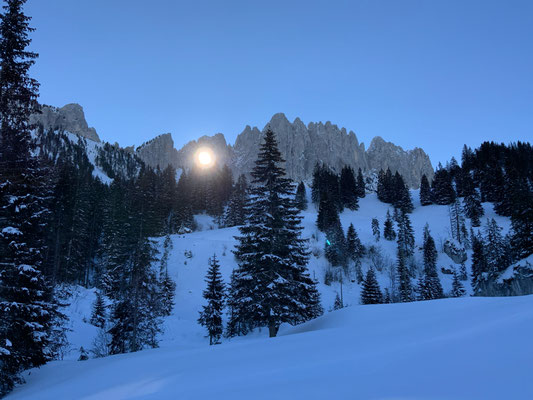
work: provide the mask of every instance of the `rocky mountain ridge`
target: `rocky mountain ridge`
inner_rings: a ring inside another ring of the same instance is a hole
[[[134,153],[150,166],[164,168],[170,164],[177,168],[189,169],[194,166],[196,152],[203,147],[211,149],[216,158],[216,164],[220,166],[227,164],[236,176],[242,173],[249,174],[253,167],[259,147],[265,132],[269,127],[275,132],[285,164],[288,177],[296,181],[310,181],[316,163],[324,163],[339,173],[344,165],[349,165],[356,170],[360,168],[368,174],[384,169],[390,168],[393,173],[398,171],[410,187],[418,189],[421,177],[425,174],[431,181],[434,171],[428,155],[421,149],[405,150],[398,146],[379,137],[374,137],[367,151],[364,144],[359,142],[355,133],[328,122],[309,123],[305,125],[298,117],[291,123],[282,112],[274,115],[262,130],[248,125],[237,137],[234,146],[227,143],[223,134],[219,133],[212,136],[203,136],[197,140],[191,141],[177,151],[174,146],[174,142],[170,133],[160,135],[136,148]],[[59,127],[91,140],[100,141],[94,128],[89,128],[85,120],[82,107],[76,104],[70,104],[60,108],[43,106],[43,112],[33,117],[32,121],[40,123],[46,128]]]

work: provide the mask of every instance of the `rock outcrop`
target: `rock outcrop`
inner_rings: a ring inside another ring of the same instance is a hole
[[[159,167],[162,169],[169,165],[177,165],[177,151],[174,147],[174,142],[170,133],[166,133],[158,136],[143,144],[135,149],[135,154],[144,161],[144,163],[154,168]]]
[[[41,114],[34,114],[30,116],[30,123],[35,124],[39,124],[43,126],[45,130],[51,129],[61,129],[78,135],[96,142],[100,142],[100,139],[95,129],[91,127],[89,127],[86,121],[83,109],[79,104],[72,103],[60,108],[46,105],[41,105]]]
[[[224,135],[219,133],[212,136],[202,136],[197,140],[191,141],[188,143],[177,152],[175,166],[178,167],[189,169],[193,167],[195,163],[195,154],[202,148],[207,148],[212,151],[215,165],[221,167],[225,165],[233,166],[234,160],[234,155],[233,148],[227,144]]]
[[[310,123],[306,126],[298,117],[291,123],[284,114],[280,113],[274,115],[262,131],[255,127],[246,126],[236,139],[234,146],[227,144],[225,137],[219,133],[213,136],[204,136],[188,143],[179,150],[174,149],[174,142],[170,133],[160,135],[136,148],[127,150],[133,152],[149,166],[164,168],[170,164],[177,168],[192,168],[195,162],[194,157],[199,148],[204,147],[211,149],[215,157],[215,164],[220,167],[227,163],[237,177],[240,173],[249,174],[254,166],[258,151],[266,129],[271,128],[276,135],[282,156],[286,160],[285,165],[288,177],[296,181],[310,181],[316,163],[327,165],[339,173],[344,165],[348,165],[356,169],[361,168],[367,176],[377,176],[378,170],[390,168],[393,173],[399,172],[410,187],[418,189],[421,177],[425,173],[430,181],[433,176],[433,168],[429,158],[421,148],[405,151],[400,147],[379,137],[374,138],[366,152],[364,144],[359,142],[354,132],[347,130],[329,122]],[[43,105],[40,114],[31,115],[30,122],[42,124],[45,129],[62,129],[100,143],[95,129],[88,126],[81,106],[77,104],[68,104],[60,108]]]
[[[268,127],[276,133],[280,150],[286,162],[285,168],[289,177],[294,180],[310,180],[315,163],[325,163],[339,173],[344,165],[349,165],[356,170],[360,168],[364,171],[370,171],[390,168],[393,173],[397,171],[403,176],[407,184],[413,188],[418,188],[423,174],[427,175],[430,180],[433,176],[433,168],[429,158],[422,149],[417,148],[407,151],[379,137],[373,139],[367,152],[364,144],[359,142],[355,134],[330,122],[310,123],[306,126],[298,117],[292,124],[288,121],[284,114],[279,113],[274,115],[271,120],[262,131],[258,129],[247,126],[235,141],[233,169],[235,174],[248,173],[252,169],[263,135]]]

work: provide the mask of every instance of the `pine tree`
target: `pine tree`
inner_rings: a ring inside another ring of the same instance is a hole
[[[326,232],[325,251],[325,255],[328,261],[334,266],[345,266],[347,261],[347,245],[342,226],[339,221],[339,223],[332,227]]]
[[[155,253],[154,244],[146,238],[140,238],[133,246],[130,257],[127,261],[125,267],[117,277],[119,284],[119,292],[115,297],[111,319],[112,325],[108,332],[111,336],[110,349],[110,354],[115,354],[138,351],[148,347],[154,348],[158,346],[157,337],[161,330],[160,309],[160,288],[158,279],[151,267],[152,262],[155,261]]]
[[[379,304],[383,303],[383,297],[378,283],[376,278],[374,269],[371,267],[368,271],[365,278],[363,282],[363,287],[361,293],[361,304]]]
[[[334,228],[340,224],[339,213],[334,201],[330,197],[330,195],[326,192],[321,195],[317,216],[317,220],[316,222],[317,228],[323,232],[326,232]]]
[[[40,366],[55,356],[50,349],[55,347],[51,333],[61,317],[54,302],[52,289],[43,273],[46,227],[48,223],[49,209],[47,204],[50,194],[50,184],[44,162],[33,155],[34,145],[30,135],[31,127],[29,121],[30,114],[37,111],[38,83],[27,74],[38,55],[26,50],[31,41],[29,35],[34,29],[29,27],[30,19],[22,11],[25,0],[7,0],[0,20],[0,256],[0,397],[9,392],[17,382],[23,381],[19,373],[26,369]]]
[[[455,269],[454,271],[452,285],[451,297],[462,297],[466,295],[466,292],[459,278],[459,275]]]
[[[79,350],[80,354],[78,361],[85,361],[89,359],[89,356],[86,350],[85,350],[82,345]]]
[[[100,291],[96,291],[96,298],[94,303],[90,321],[91,324],[97,327],[103,328],[105,324],[107,317],[106,306],[102,295]]]
[[[394,226],[392,218],[390,214],[389,210],[387,210],[386,219],[384,224],[384,228],[383,235],[386,240],[392,241],[396,239],[396,233],[394,229]]]
[[[383,304],[388,304],[392,303],[392,301],[389,289],[387,288],[385,288],[385,293],[384,297]]]
[[[490,278],[494,278],[502,271],[508,267],[505,258],[506,251],[503,237],[501,232],[502,228],[499,226],[493,218],[487,221],[485,228],[485,253],[488,271]]]
[[[339,185],[340,189],[340,193],[341,199],[343,206],[351,210],[356,210],[359,208],[358,201],[358,191],[353,169],[348,166],[344,166],[341,172]]]
[[[234,306],[233,325],[245,325],[248,329],[268,325],[270,337],[276,335],[280,324],[284,322],[295,324],[308,320],[316,315],[316,310],[309,305],[316,304],[316,284],[310,277],[306,267],[309,257],[306,240],[301,238],[301,218],[292,198],[292,188],[290,182],[284,176],[286,171],[280,166],[283,162],[272,130],[267,129],[252,175],[254,179],[251,191],[250,214],[248,224],[240,228],[239,242],[235,254],[240,263],[235,273],[235,279],[231,302]]]
[[[430,205],[433,203],[431,195],[431,191],[430,187],[429,182],[426,175],[424,174],[421,179],[420,190],[420,202],[422,206],[425,206]]]
[[[235,185],[227,208],[225,220],[225,225],[229,227],[236,226],[240,226],[246,224],[247,215],[248,193],[248,184],[245,175],[241,174],[238,179]]]
[[[337,292],[335,299],[333,307],[333,310],[338,310],[344,308],[344,305],[343,305],[340,297],[338,293]]]
[[[300,211],[305,211],[308,207],[306,191],[305,184],[301,181],[298,185],[295,198],[296,206]]]
[[[366,189],[364,180],[361,168],[358,169],[357,184],[357,194],[359,198],[364,198],[366,194]]]
[[[474,294],[478,294],[483,282],[485,274],[488,272],[488,267],[483,240],[480,234],[477,236],[473,235],[472,240],[472,248],[473,252],[472,259],[472,280],[471,282]]]
[[[346,240],[346,248],[347,256],[352,260],[357,262],[363,257],[365,250],[363,246],[353,225],[351,223],[347,231]]]
[[[397,274],[399,285],[399,296],[400,302],[409,302],[413,300],[413,297],[411,281],[406,263],[405,255],[399,246],[397,253]]]
[[[443,291],[437,271],[436,266],[437,258],[438,254],[436,248],[434,240],[431,235],[427,223],[424,229],[423,255],[424,267],[424,272],[423,274],[421,291],[420,295],[421,299],[426,300],[438,299],[443,297]]]
[[[168,260],[170,252],[173,247],[172,241],[169,233],[167,233],[163,246],[163,255],[160,262],[159,280],[160,296],[160,307],[159,314],[162,316],[169,316],[171,313],[174,305],[174,301],[176,285],[175,283],[169,275],[168,270]]]
[[[460,199],[456,198],[449,206],[449,210],[450,222],[452,237],[460,243],[464,244],[465,239],[463,235],[464,230],[462,228],[464,225],[464,218],[462,213],[462,209],[460,205]]]
[[[432,184],[432,198],[435,204],[443,205],[447,205],[451,204],[455,201],[456,195],[454,188],[453,188],[451,176],[449,172],[439,164],[439,168],[435,172]]]
[[[372,231],[374,237],[376,241],[379,241],[380,239],[380,234],[379,221],[376,219],[378,218],[373,218],[371,223]]]
[[[401,250],[404,260],[405,260],[413,255],[415,242],[414,239],[414,234],[409,216],[405,212],[400,212],[398,219],[398,225],[397,240],[400,251]]]
[[[516,259],[521,259],[533,254],[533,240],[531,239],[533,236],[533,190],[527,188],[527,186],[523,185],[515,193],[515,204],[511,216],[512,232],[510,240],[513,252]]]
[[[400,174],[397,171],[394,176],[393,183],[394,188],[392,192],[394,194],[392,200],[392,204],[397,208],[406,213],[412,212],[414,208],[412,202],[409,190]]]
[[[209,267],[206,278],[207,288],[204,290],[203,295],[207,302],[200,314],[198,321],[200,325],[204,326],[207,330],[210,342],[210,345],[218,344],[223,331],[222,314],[224,306],[225,290],[220,271],[220,266],[215,254],[209,260]]]

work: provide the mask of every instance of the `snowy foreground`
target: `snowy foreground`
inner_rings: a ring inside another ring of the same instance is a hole
[[[173,346],[82,362],[72,361],[54,362],[30,374],[26,384],[16,389],[8,398],[19,399],[291,399],[533,399],[533,296],[501,298],[463,298],[401,304],[351,307],[329,313],[320,318],[297,327],[283,327],[278,338],[257,337],[233,340],[217,346]]]

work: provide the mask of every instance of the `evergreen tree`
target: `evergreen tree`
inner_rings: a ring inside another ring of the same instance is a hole
[[[347,261],[347,246],[346,241],[342,227],[339,221],[335,226],[331,227],[326,233],[325,251],[325,255],[328,261],[334,266],[345,266]]]
[[[502,271],[508,267],[508,264],[505,258],[506,252],[504,240],[501,233],[502,228],[497,225],[496,221],[492,218],[491,221],[487,219],[487,223],[485,227],[485,254],[487,263],[487,267],[490,278],[494,278]]]
[[[392,303],[392,301],[389,289],[387,288],[385,288],[385,296],[384,294],[383,304],[388,304]]]
[[[301,211],[305,211],[308,207],[306,191],[305,184],[301,181],[298,185],[297,189],[296,194],[295,200],[297,208]]]
[[[151,264],[155,259],[155,250],[152,242],[145,238],[140,238],[131,249],[131,254],[120,274],[117,278],[119,282],[119,292],[115,297],[112,315],[112,325],[108,332],[111,336],[110,349],[110,354],[117,354],[138,351],[148,347],[154,348],[158,346],[157,337],[160,332],[160,288],[156,275],[151,268]]]
[[[159,282],[160,294],[160,307],[159,314],[162,316],[169,316],[171,313],[174,305],[174,301],[176,285],[175,283],[169,275],[168,270],[168,260],[169,254],[173,246],[169,233],[168,232],[163,245],[163,255],[161,260],[159,276],[160,284]]]
[[[454,271],[452,285],[451,297],[462,297],[466,295],[466,292],[459,278],[459,275],[455,269]]]
[[[323,232],[327,232],[333,229],[340,224],[339,213],[334,201],[330,197],[330,196],[327,192],[321,195],[316,224],[318,229]]]
[[[443,291],[437,271],[436,266],[437,258],[438,254],[436,248],[434,240],[431,235],[427,223],[424,229],[423,255],[424,267],[424,274],[423,274],[421,291],[420,295],[421,299],[426,300],[438,299],[443,297]]]
[[[342,301],[338,293],[337,292],[335,299],[333,307],[333,310],[338,310],[344,308],[344,304],[343,306]]]
[[[38,83],[27,74],[38,55],[27,50],[31,40],[28,35],[34,30],[28,26],[30,19],[22,11],[25,0],[7,0],[0,18],[0,267],[0,397],[9,392],[15,384],[22,381],[20,374],[23,370],[40,366],[55,356],[51,350],[54,346],[52,334],[54,327],[61,319],[54,301],[52,289],[43,273],[43,263],[45,248],[45,235],[49,214],[48,202],[51,184],[44,163],[33,155],[34,145],[30,135],[31,127],[29,121],[30,114],[37,111]]]
[[[383,301],[383,297],[378,283],[376,278],[374,269],[371,267],[368,271],[365,278],[363,282],[363,287],[361,293],[361,304],[381,304]]]
[[[463,185],[464,205],[463,209],[465,214],[471,221],[472,226],[476,227],[480,227],[480,217],[484,216],[484,211],[481,202],[481,198],[479,193],[477,189],[475,188],[473,180],[469,174],[463,177]]]
[[[397,262],[397,274],[399,285],[399,296],[400,302],[409,302],[413,300],[413,292],[411,282],[408,269],[406,263],[406,259],[404,253],[398,241]]]
[[[398,246],[402,253],[404,261],[413,255],[415,242],[414,239],[414,234],[409,216],[405,212],[400,212],[399,217],[397,238]]]
[[[396,233],[394,229],[394,226],[392,218],[390,214],[389,210],[387,210],[386,219],[384,224],[384,228],[383,235],[386,240],[392,241],[396,239]]]
[[[90,321],[91,324],[97,327],[103,328],[105,324],[107,318],[106,307],[103,297],[100,291],[96,291],[96,298],[94,303]]]
[[[517,190],[514,197],[515,203],[511,216],[512,230],[510,241],[516,259],[521,259],[527,257],[533,253],[533,191],[524,185]]]
[[[426,175],[424,174],[421,179],[420,190],[420,202],[422,206],[425,206],[433,204],[429,182]]]
[[[357,184],[357,194],[359,198],[364,198],[366,194],[366,191],[365,184],[361,168],[358,169]]]
[[[365,250],[363,246],[353,225],[351,223],[347,231],[346,240],[346,248],[347,256],[352,260],[358,262],[363,257]]]
[[[358,201],[358,191],[353,169],[348,166],[344,166],[341,172],[339,185],[340,189],[340,195],[343,206],[352,210],[356,210],[359,208]]]
[[[451,204],[455,201],[456,195],[455,191],[453,187],[450,173],[439,165],[439,168],[435,172],[432,184],[432,199],[435,204],[443,205],[447,205]]]
[[[452,237],[460,243],[464,244],[465,239],[463,235],[464,230],[462,229],[464,225],[464,218],[462,213],[462,209],[460,205],[460,199],[456,198],[449,206],[449,210],[450,222]]]
[[[79,350],[80,354],[78,361],[85,361],[89,359],[89,356],[86,350],[85,350],[82,345]]]
[[[233,305],[238,304],[232,312],[237,313],[232,323],[236,325],[240,323],[250,328],[268,326],[270,336],[276,336],[280,324],[284,322],[295,324],[308,320],[316,315],[316,310],[309,305],[316,304],[316,286],[314,281],[310,278],[306,267],[309,257],[306,240],[301,238],[301,218],[292,198],[292,189],[289,180],[284,177],[285,172],[279,164],[283,163],[273,132],[267,129],[252,175],[254,179],[251,194],[250,216],[247,225],[240,228],[241,236],[237,238],[239,242],[235,253],[239,263],[234,279],[234,288],[231,301]]]
[[[371,223],[372,231],[374,237],[376,241],[379,241],[380,239],[380,234],[379,221],[376,219],[378,218],[373,218]]]
[[[488,267],[483,240],[480,234],[477,236],[473,235],[472,240],[472,248],[473,252],[472,259],[472,279],[471,283],[475,295],[478,293],[481,287],[482,283],[484,279],[484,275],[488,272]]]
[[[412,212],[414,208],[412,202],[409,190],[400,174],[396,171],[393,182],[394,187],[392,190],[393,196],[392,200],[392,204],[397,208],[401,210],[406,213]]]
[[[247,215],[248,193],[248,184],[245,175],[241,174],[238,179],[234,187],[227,209],[225,220],[225,225],[229,227],[243,225],[246,223]]]
[[[200,312],[200,316],[198,320],[199,324],[205,327],[207,330],[210,342],[210,345],[218,344],[223,331],[222,318],[222,314],[224,306],[225,290],[220,271],[220,267],[215,254],[213,257],[209,259],[209,267],[206,278],[207,288],[203,291],[203,296],[207,301],[207,305],[203,306],[203,310]]]

